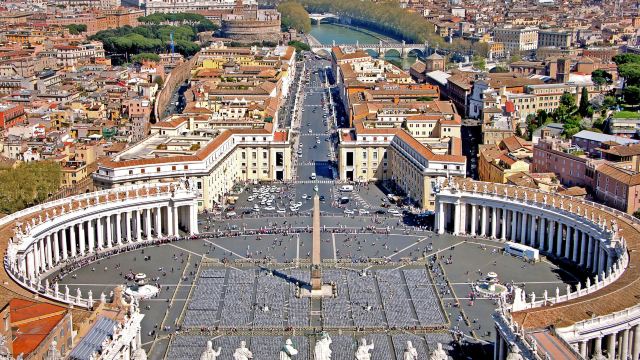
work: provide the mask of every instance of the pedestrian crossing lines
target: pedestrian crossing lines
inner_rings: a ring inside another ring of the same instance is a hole
[[[353,197],[356,202],[359,206],[363,208],[368,209],[371,207],[362,197],[359,193],[354,193]]]
[[[334,180],[295,180],[297,181],[293,181],[293,183],[300,184],[333,184],[334,182]]]

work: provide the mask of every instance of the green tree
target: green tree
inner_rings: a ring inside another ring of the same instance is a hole
[[[141,53],[136,55],[135,54],[132,58],[133,63],[134,62],[141,63],[146,60],[151,61],[159,62],[160,60],[160,56],[156,54],[152,53]]]
[[[597,69],[598,70],[594,70],[591,74],[592,80],[596,85],[601,85],[608,84],[612,83],[612,75],[606,71],[605,70]]]
[[[640,63],[640,55],[628,53],[624,53],[626,54],[620,54],[616,55],[613,57],[613,61],[619,66],[623,64],[632,63]]]
[[[508,67],[502,66],[496,66],[488,71],[491,73],[507,73],[510,71]]]
[[[586,87],[583,87],[581,93],[580,104],[579,102],[578,112],[582,117],[586,117],[592,115],[593,111],[590,105],[589,100],[589,95],[588,91]]]
[[[625,78],[625,85],[632,85],[630,86],[640,85],[640,63],[626,63],[618,66],[618,71],[620,75]]]
[[[311,31],[311,21],[308,13],[300,3],[293,1],[286,1],[279,4],[277,8],[281,15],[282,26],[286,28],[292,28],[300,32],[307,33]]]
[[[291,41],[287,44],[290,46],[293,46],[296,50],[298,52],[306,51],[310,51],[311,49],[309,45],[303,42],[297,41]]]
[[[639,219],[640,219],[640,209],[636,210],[633,214],[633,216]]]
[[[477,69],[482,71],[486,70],[486,59],[483,57],[478,55],[474,55],[473,58],[473,66]]]
[[[640,104],[640,86],[637,86],[634,85],[630,86],[626,86],[623,91],[623,96],[626,103],[632,105],[636,105]]]
[[[87,26],[84,24],[70,24],[65,26],[68,30],[69,28],[69,33],[72,35],[77,35],[81,33],[83,33],[87,31]]]
[[[21,210],[25,208],[45,201],[48,197],[59,189],[62,177],[61,169],[59,164],[51,161],[42,161],[25,163],[15,168],[0,173],[0,212],[8,214]]]
[[[159,89],[161,89],[163,87],[164,83],[164,81],[162,77],[158,76],[156,76],[153,81],[156,85],[157,84]]]
[[[617,101],[615,97],[613,96],[605,96],[604,100],[603,101],[603,107],[608,108],[609,108],[613,107],[617,105]]]

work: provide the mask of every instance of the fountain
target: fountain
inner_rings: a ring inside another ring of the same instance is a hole
[[[499,283],[498,274],[494,272],[489,272],[483,280],[476,284],[475,289],[481,294],[488,296],[494,296],[499,295],[507,291],[507,288]]]

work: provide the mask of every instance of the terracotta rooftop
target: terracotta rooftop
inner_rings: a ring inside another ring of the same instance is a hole
[[[11,323],[14,337],[13,344],[13,350],[14,354],[23,354],[27,356],[36,349],[65,316],[68,311],[66,308],[48,303],[36,302],[28,300],[15,298],[9,302]]]

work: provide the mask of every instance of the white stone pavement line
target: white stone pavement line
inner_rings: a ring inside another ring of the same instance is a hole
[[[334,260],[337,264],[337,253],[336,246],[335,233],[332,233],[332,242],[333,254]]]
[[[429,253],[425,256],[428,258],[433,255],[438,254],[445,251],[449,251],[451,247],[454,247],[464,243],[466,241],[460,241],[460,242],[450,245],[445,248],[438,250],[434,252]]]
[[[297,269],[300,265],[300,240],[299,235],[300,234],[296,233],[296,267]]]
[[[173,295],[169,303],[170,304],[161,323],[159,330],[164,329],[165,323],[170,312],[172,306],[177,295],[179,289],[177,287],[174,291]],[[184,269],[180,278],[179,282],[182,282],[182,280],[185,276],[186,272],[188,269],[190,264],[191,256],[189,255],[186,262]],[[205,255],[204,257],[204,253],[201,257],[196,274],[199,274],[201,266],[204,261]],[[193,289],[195,286],[195,280],[191,283],[192,287],[188,297],[189,298]],[[182,310],[179,314],[182,315]]]
[[[232,251],[227,249],[220,245],[211,241],[204,239],[202,239],[203,241],[213,245],[236,256],[242,259],[247,259],[249,258],[240,255]]]
[[[176,245],[171,243],[167,245],[177,248],[190,254],[197,256],[201,256],[206,260],[212,261],[217,259],[206,256],[206,254],[201,254]],[[225,265],[225,266],[238,270],[238,268],[231,266],[233,265]],[[222,265],[222,263],[220,262],[215,262],[218,264]],[[216,244],[214,242],[214,245],[219,247],[221,247]],[[223,248],[223,250],[227,250],[225,249]]]
[[[149,354],[151,354],[151,351],[156,342],[168,339],[170,336],[170,334],[168,334],[150,341],[143,343],[141,343],[141,346],[146,346],[150,344],[152,344],[151,348],[150,349]]]
[[[425,237],[421,239],[410,245],[409,245],[395,253],[392,254],[388,256],[386,256],[383,258],[390,259],[395,256],[400,254],[408,249],[409,249],[417,245],[418,245],[426,240],[430,239],[429,237]]]

